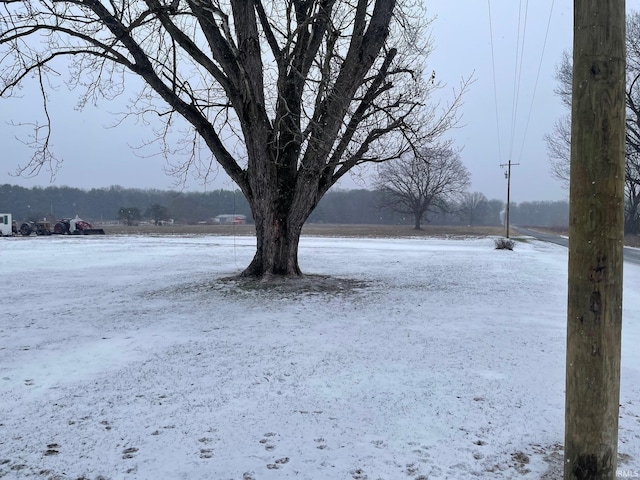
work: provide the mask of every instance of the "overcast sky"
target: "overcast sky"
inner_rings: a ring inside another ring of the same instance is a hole
[[[428,61],[428,71],[435,70],[437,78],[449,85],[439,93],[445,103],[462,77],[474,74],[476,80],[465,98],[463,109],[463,127],[451,133],[457,146],[463,148],[462,157],[472,176],[472,191],[480,191],[490,198],[506,199],[507,184],[501,164],[511,161],[520,165],[512,167],[511,201],[567,199],[567,191],[551,176],[543,135],[551,130],[555,119],[563,114],[563,107],[553,92],[555,86],[554,73],[563,51],[572,48],[572,1],[563,0],[425,0],[429,15],[434,17],[432,32],[436,49]],[[105,129],[116,119],[111,113],[123,110],[123,106],[103,101],[98,108],[86,107],[81,113],[74,109],[76,96],[61,89],[52,96],[51,112],[54,119],[53,148],[64,163],[53,184],[85,188],[119,185],[126,187],[168,189],[174,186],[174,179],[166,174],[162,157],[140,158],[130,148],[151,137],[148,129],[129,122],[115,129]],[[51,185],[49,173],[44,171],[35,179],[16,178],[10,175],[19,163],[25,163],[32,154],[14,136],[26,136],[29,131],[6,126],[8,122],[34,120],[40,113],[35,95],[27,89],[22,99],[0,100],[0,143],[2,147],[0,183],[18,184],[26,187]],[[221,172],[206,189],[235,187]],[[206,190],[198,180],[189,183],[189,189],[199,191]],[[340,186],[350,189],[363,184],[346,181]],[[628,0],[627,5],[632,8],[639,0]],[[492,51],[495,59],[495,85]]]
[[[538,0],[534,1],[500,0],[431,0],[428,4],[437,17],[433,24],[433,35],[437,50],[432,54],[433,66],[437,76],[453,87],[460,76],[475,72],[476,81],[466,97],[463,112],[463,127],[452,133],[457,145],[463,147],[462,158],[472,175],[472,190],[482,192],[490,198],[506,199],[507,182],[501,164],[518,163],[511,169],[511,201],[566,199],[569,193],[551,176],[543,134],[552,131],[554,120],[564,113],[563,107],[554,92],[556,67],[564,50],[571,51],[573,20],[573,3],[569,0]],[[492,55],[495,60],[495,82]]]

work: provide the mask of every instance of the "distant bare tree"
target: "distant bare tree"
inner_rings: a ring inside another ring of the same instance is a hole
[[[34,124],[36,155],[22,170],[35,173],[53,158],[50,149],[51,121],[47,100],[54,75],[70,61],[70,86],[84,89],[79,105],[123,94],[130,73],[144,82],[142,91],[132,96],[130,115],[163,122],[156,139],[169,158],[182,153],[187,160],[176,165],[176,173],[183,176],[195,169],[208,173],[215,160],[234,181],[249,201],[255,222],[257,242],[256,254],[242,275],[258,277],[299,276],[298,247],[303,224],[326,192],[343,176],[359,166],[396,158],[408,150],[416,138],[435,138],[458,121],[459,91],[447,107],[429,103],[429,94],[441,87],[433,74],[423,75],[423,64],[431,48],[425,29],[424,15],[417,0],[45,0],[0,0],[3,12],[0,22],[0,96],[18,95],[23,80],[34,77],[41,88],[45,121]],[[168,139],[169,131],[187,131],[178,145]]]
[[[421,224],[430,210],[445,209],[447,203],[458,199],[470,184],[470,174],[462,162],[458,153],[451,149],[449,145],[444,146],[426,147],[419,150],[414,154],[408,153],[401,157],[380,165],[376,185],[377,189],[381,191],[383,205],[399,213],[413,215],[415,230],[421,229]]]
[[[118,219],[124,222],[127,226],[131,226],[135,224],[142,219],[142,215],[140,211],[137,207],[120,207],[118,211]]]
[[[476,224],[479,219],[485,217],[489,208],[489,204],[485,195],[480,192],[464,192],[461,196],[458,206],[458,213],[461,219],[470,226]]]
[[[167,207],[159,204],[152,204],[145,210],[144,216],[152,220],[155,225],[160,225],[162,222],[170,220],[169,211]]]

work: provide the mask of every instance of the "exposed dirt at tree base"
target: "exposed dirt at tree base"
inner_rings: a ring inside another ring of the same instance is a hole
[[[222,278],[218,282],[225,287],[232,286],[234,291],[253,292],[264,294],[275,294],[279,295],[288,294],[347,294],[365,289],[372,283],[353,279],[341,278],[323,275],[308,274],[304,274],[298,277],[287,277],[269,276],[261,278],[236,276],[232,277]]]

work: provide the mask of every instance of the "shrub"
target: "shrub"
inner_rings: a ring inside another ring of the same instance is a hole
[[[514,241],[508,238],[499,238],[494,241],[495,245],[495,249],[502,249],[513,250],[515,243]]]

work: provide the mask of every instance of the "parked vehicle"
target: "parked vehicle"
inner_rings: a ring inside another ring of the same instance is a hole
[[[51,227],[50,222],[44,221],[38,221],[34,222],[23,222],[20,226],[19,233],[24,236],[28,236],[35,231],[36,235],[51,235]]]
[[[28,236],[34,232],[38,235],[49,235],[53,234],[64,235],[80,235],[105,234],[104,230],[100,228],[93,228],[90,222],[81,219],[77,216],[72,219],[61,219],[54,223],[52,228],[51,222],[46,221],[28,222],[22,223],[19,229],[19,233],[24,236]]]
[[[17,232],[13,229],[15,228],[14,223],[12,219],[12,214],[4,213],[0,213],[0,236],[8,236],[12,235]]]

